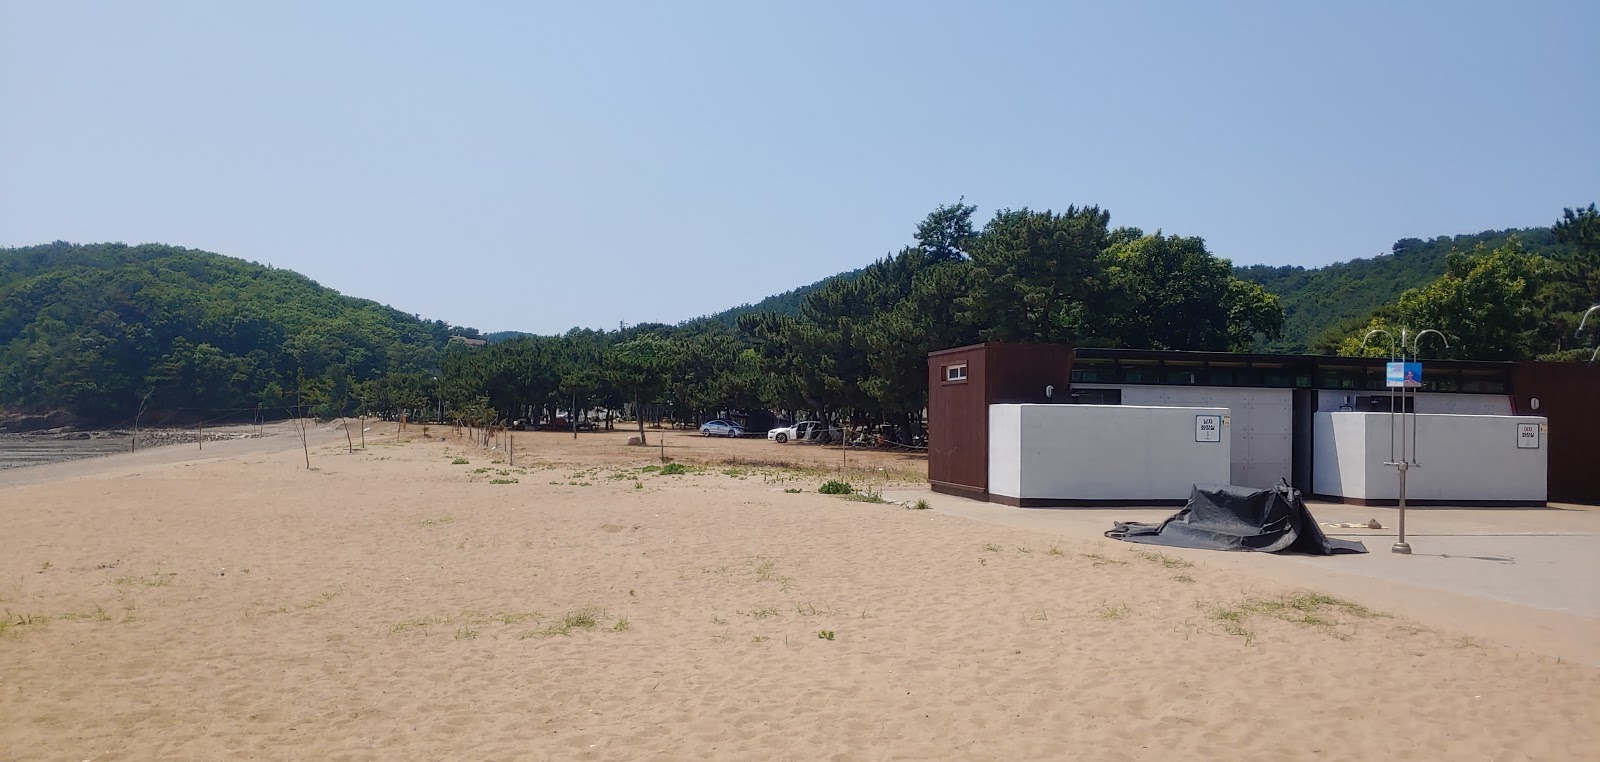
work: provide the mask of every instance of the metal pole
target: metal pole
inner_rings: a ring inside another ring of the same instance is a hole
[[[1407,359],[1406,342],[1409,329],[1402,328],[1400,339],[1400,361],[1402,365],[1402,383],[1400,387],[1400,456],[1395,465],[1398,470],[1398,533],[1397,540],[1391,547],[1392,552],[1398,554],[1411,554],[1411,548],[1405,537],[1406,499],[1406,482],[1409,465],[1408,445],[1405,422],[1406,410],[1406,392],[1408,388],[1405,384],[1404,366]]]

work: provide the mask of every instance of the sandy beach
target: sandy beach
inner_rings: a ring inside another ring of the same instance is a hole
[[[662,474],[659,450],[624,447],[627,432],[517,434],[516,465],[441,428],[370,433],[366,449],[349,454],[339,431],[316,431],[307,471],[297,436],[176,448],[14,471],[0,485],[0,613],[0,759],[15,760],[278,759],[637,759],[1578,760],[1600,749],[1600,669],[1494,641],[1479,632],[1433,626],[1241,566],[1118,543],[1085,533],[1061,534],[816,493],[842,464],[838,450],[669,435],[667,452],[687,473]],[[916,456],[851,452],[852,483],[891,492],[916,488],[925,471]]]

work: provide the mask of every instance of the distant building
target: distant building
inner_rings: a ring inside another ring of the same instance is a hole
[[[468,346],[479,347],[488,345],[488,341],[481,338],[474,338],[456,335],[449,338],[450,343],[461,343]]]

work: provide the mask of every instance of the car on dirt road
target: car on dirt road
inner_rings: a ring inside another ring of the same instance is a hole
[[[816,421],[802,421],[791,426],[772,429],[767,434],[768,439],[779,444],[784,444],[791,441],[826,444],[842,440],[842,431],[838,429]]]
[[[703,423],[699,428],[699,432],[704,436],[744,437],[747,432],[745,428],[734,422],[718,419]]]

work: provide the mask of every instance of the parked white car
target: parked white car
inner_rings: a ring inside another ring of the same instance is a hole
[[[816,421],[803,421],[787,427],[775,428],[767,432],[767,438],[771,441],[781,444],[791,441],[826,444],[842,440],[842,434],[841,430]]]

